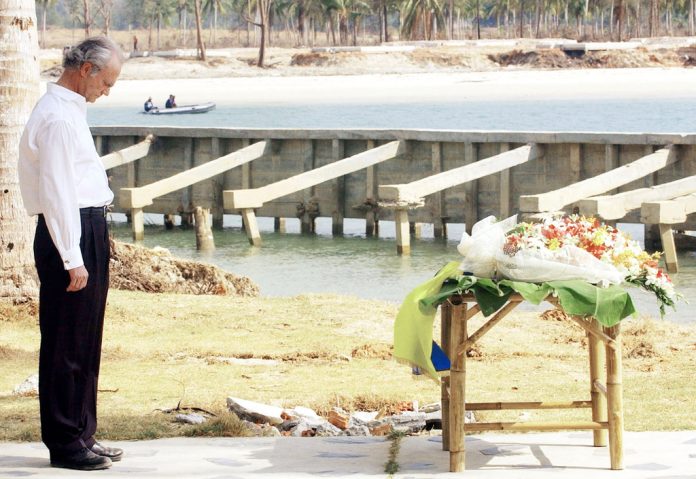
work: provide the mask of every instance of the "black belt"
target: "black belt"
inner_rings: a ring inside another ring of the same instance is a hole
[[[80,208],[80,214],[83,216],[95,216],[106,217],[108,212],[108,206],[100,206],[98,207],[90,207]]]

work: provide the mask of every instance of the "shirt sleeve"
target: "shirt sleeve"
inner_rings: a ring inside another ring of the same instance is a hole
[[[39,163],[39,203],[51,237],[63,261],[64,269],[69,270],[84,265],[80,248],[81,226],[74,167],[75,147],[78,141],[73,128],[64,121],[54,121],[47,124],[45,129],[37,135]]]

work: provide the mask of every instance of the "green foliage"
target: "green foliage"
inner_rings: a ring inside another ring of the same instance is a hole
[[[406,433],[398,431],[392,429],[388,436],[388,440],[392,442],[389,449],[389,457],[387,462],[385,465],[385,473],[389,474],[390,476],[397,473],[399,469],[398,456],[402,440]]]

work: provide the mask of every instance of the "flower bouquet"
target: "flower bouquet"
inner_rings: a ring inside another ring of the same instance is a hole
[[[571,215],[546,220],[540,223],[516,223],[514,217],[497,223],[491,216],[474,225],[471,237],[465,233],[458,248],[464,258],[462,269],[480,277],[536,282],[578,279],[601,285],[628,283],[642,288],[655,294],[662,315],[667,305],[673,307],[678,297],[670,277],[657,265],[661,253],[648,254],[633,240],[616,228],[602,223],[596,218]]]

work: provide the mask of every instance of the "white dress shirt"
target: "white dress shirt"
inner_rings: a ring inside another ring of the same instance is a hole
[[[55,83],[48,83],[46,94],[41,98],[33,110],[20,141],[18,172],[23,201],[29,215],[43,214],[51,237],[62,259],[66,270],[84,265],[80,248],[81,226],[79,208],[103,206],[111,203],[114,196],[108,185],[107,175],[95,147],[86,119],[86,101],[84,97]]]

